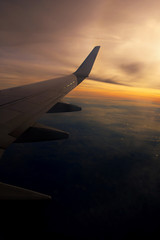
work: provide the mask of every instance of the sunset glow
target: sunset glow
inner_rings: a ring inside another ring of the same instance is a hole
[[[89,96],[103,96],[143,100],[159,101],[160,91],[160,40],[159,11],[160,3],[156,1],[121,1],[121,4],[118,0],[110,1],[99,0],[75,2],[71,0],[61,4],[57,1],[42,1],[38,6],[35,1],[31,5],[23,1],[19,2],[18,0],[13,2],[9,1],[1,3],[0,26],[0,89],[35,82],[74,72],[95,45],[100,45],[101,49],[91,74],[90,79],[96,79],[99,81],[114,81],[115,84],[102,84],[98,82],[87,81],[75,91],[82,94],[88,93]],[[81,11],[81,15],[76,13]]]
[[[147,103],[152,102],[159,103],[160,101],[160,90],[144,88],[140,88],[123,86],[116,85],[103,83],[99,83],[91,82],[86,80],[86,81],[68,95],[71,97],[74,97],[79,96],[77,97],[98,98],[106,98],[121,99],[125,100],[125,99],[138,101],[142,101]]]

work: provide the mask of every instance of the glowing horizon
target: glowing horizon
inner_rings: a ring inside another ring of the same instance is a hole
[[[91,98],[111,98],[116,99],[131,100],[151,102],[160,103],[160,90],[147,88],[139,88],[117,85],[106,83],[102,83],[98,82],[96,83],[92,81],[84,80],[84,82],[77,87],[77,88],[70,92],[68,96],[71,97],[75,97],[84,98],[82,97]]]

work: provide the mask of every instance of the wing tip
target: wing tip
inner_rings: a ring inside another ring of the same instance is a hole
[[[73,74],[77,77],[78,81],[78,83],[79,83],[87,77],[89,76],[87,75],[89,75],[91,71],[96,58],[100,48],[100,46],[95,46],[92,50],[87,57],[80,66]]]
[[[98,45],[93,48],[100,48],[102,46]]]

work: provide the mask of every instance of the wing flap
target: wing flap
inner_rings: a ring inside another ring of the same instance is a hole
[[[66,112],[81,111],[81,107],[71,104],[60,102],[59,102],[51,108],[47,113],[57,113]]]
[[[69,135],[70,134],[64,131],[53,128],[43,125],[39,123],[36,123],[36,124],[25,131],[16,141],[17,143],[32,142],[50,141],[64,139],[68,138]]]
[[[15,186],[7,184],[0,182],[0,200],[47,200],[51,199],[51,196],[43,194],[30,190]]]

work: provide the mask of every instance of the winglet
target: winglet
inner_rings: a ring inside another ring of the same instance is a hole
[[[79,83],[88,76],[91,71],[93,65],[99,51],[100,47],[101,46],[96,46],[87,57],[77,70],[78,71],[74,72],[74,74],[77,78],[78,79],[78,83]]]

